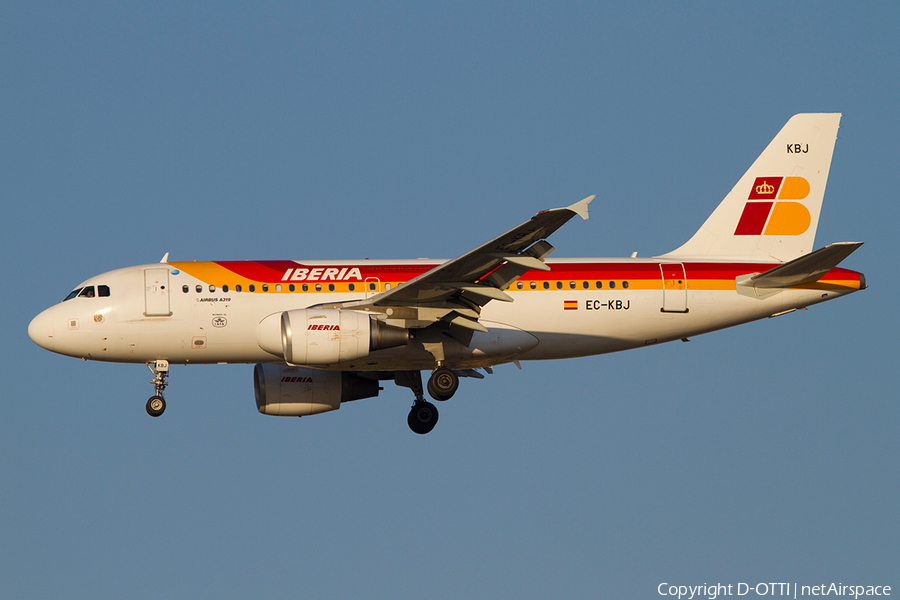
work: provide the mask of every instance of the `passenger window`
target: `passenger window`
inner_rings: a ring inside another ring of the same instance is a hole
[[[576,289],[576,284],[574,281],[570,281],[569,284],[570,289]]]
[[[598,289],[602,289],[602,282],[600,281],[596,281],[595,284],[596,288]]]
[[[376,283],[372,282],[373,283],[369,283],[369,290],[372,291],[377,291]]]
[[[282,285],[280,284],[276,284],[275,292],[281,292],[282,290]]]
[[[289,284],[289,291],[294,293],[296,288],[294,284]]]
[[[354,283],[350,283],[349,286],[349,291],[353,292],[354,290],[355,292],[355,285]]]
[[[98,296],[101,297],[109,297],[110,295],[110,289],[108,286],[104,285],[99,285],[97,286],[98,292]]]
[[[530,282],[530,288],[533,290],[537,288],[537,285],[535,281],[531,281],[533,282]]]
[[[629,286],[629,285],[628,281],[623,281],[622,285],[626,290]]]
[[[308,284],[302,284],[302,290],[303,292],[307,292],[309,289],[309,288]]]
[[[329,291],[332,291],[332,293],[335,289],[335,285],[333,284],[329,284]]]
[[[93,286],[87,286],[82,289],[81,293],[78,294],[78,297],[91,298],[95,297],[95,291]]]
[[[517,289],[522,290],[524,286],[523,283],[524,282],[518,281],[516,284]]]
[[[235,286],[235,291],[238,292],[242,292],[242,285],[239,284]]]
[[[615,283],[614,281],[610,281],[609,284],[610,289],[614,289],[615,287]]]
[[[209,285],[209,292],[212,293],[216,291],[216,286],[212,285]]]
[[[255,292],[255,286],[256,285],[252,284],[250,285],[249,286],[249,291],[251,292]]]
[[[262,290],[263,292],[267,292],[269,291],[269,287],[268,284],[263,284],[262,286]]]
[[[69,300],[73,298],[77,297],[82,290],[84,288],[79,288],[75,290],[74,290],[67,295],[64,300],[65,301]]]
[[[184,293],[188,293],[189,291],[189,287],[188,285],[184,285],[183,288],[182,287]]]
[[[201,293],[202,291],[202,286],[198,284],[197,286],[196,284],[196,289],[195,287],[197,293]]]
[[[549,289],[550,285],[549,282],[545,281],[543,283],[543,288],[545,289]]]
[[[315,284],[315,291],[320,292],[322,291],[322,285],[320,284]]]
[[[585,281],[584,280],[582,285],[584,289],[589,289],[589,282]]]
[[[387,291],[391,289],[391,285],[390,283],[386,283],[384,286],[385,291]]]
[[[557,289],[562,289],[563,287],[563,285],[561,281],[557,281],[556,284]]]

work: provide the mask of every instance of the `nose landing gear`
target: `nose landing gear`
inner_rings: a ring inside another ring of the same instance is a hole
[[[167,360],[158,360],[153,363],[147,363],[148,367],[154,375],[154,379],[150,382],[155,385],[155,395],[148,400],[146,406],[146,410],[149,415],[153,417],[157,417],[162,415],[166,407],[166,403],[163,397],[163,391],[167,385],[166,378],[168,376],[169,364]]]

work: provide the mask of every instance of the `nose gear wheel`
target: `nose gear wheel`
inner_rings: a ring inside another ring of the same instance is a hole
[[[151,397],[147,402],[146,407],[147,412],[150,416],[155,417],[161,416],[165,410],[166,404],[164,398],[161,396],[156,395]]]

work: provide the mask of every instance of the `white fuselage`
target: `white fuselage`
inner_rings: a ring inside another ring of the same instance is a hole
[[[478,321],[489,330],[475,332],[468,346],[448,336],[414,336],[406,346],[376,351],[360,359],[315,367],[329,369],[364,371],[431,369],[439,356],[453,368],[485,367],[515,360],[557,359],[613,352],[684,338],[797,309],[861,289],[865,284],[860,274],[837,268],[815,284],[761,296],[739,290],[736,279],[774,266],[735,262],[676,263],[655,259],[549,259],[550,272],[529,272],[506,290],[513,302],[490,301],[483,309]],[[61,354],[94,360],[145,363],[162,359],[174,363],[284,363],[284,359],[262,338],[280,335],[273,325],[284,311],[358,299],[381,292],[435,266],[443,261],[406,261],[304,262],[305,276],[302,280],[289,269],[267,278],[248,279],[246,274],[233,276],[238,283],[226,283],[229,273],[239,273],[236,263],[164,263],[124,268],[93,277],[77,287],[96,290],[61,302],[39,314],[29,326],[29,334],[40,346]],[[388,324],[409,326],[384,313],[378,317]],[[98,293],[102,285],[108,295]]]

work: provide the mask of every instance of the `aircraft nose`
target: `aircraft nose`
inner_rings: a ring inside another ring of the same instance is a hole
[[[47,309],[42,312],[31,321],[28,327],[28,335],[37,345],[45,349],[52,351],[54,350],[54,317],[52,309]]]

